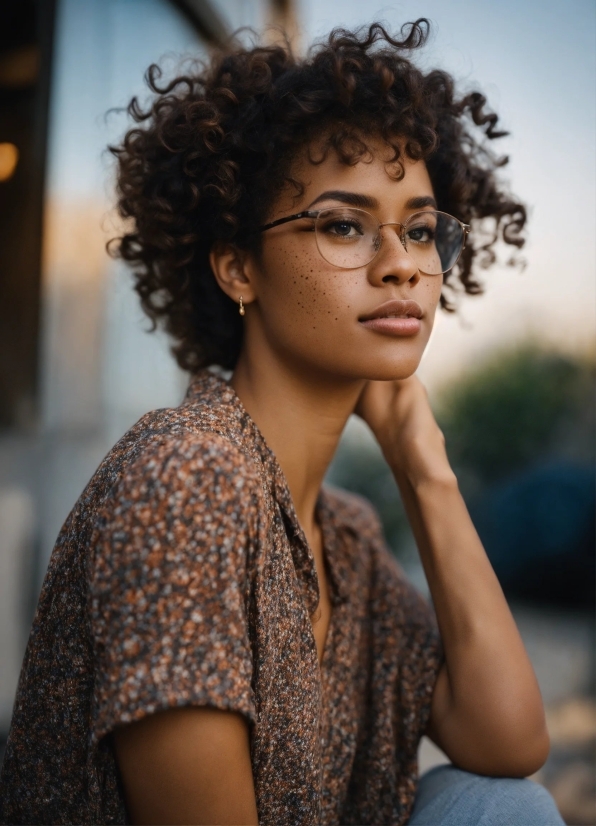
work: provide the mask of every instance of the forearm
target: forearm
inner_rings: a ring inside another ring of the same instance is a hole
[[[543,705],[534,672],[505,598],[460,494],[455,477],[445,461],[438,473],[409,477],[402,469],[394,470],[416,539],[432,596],[445,652],[446,666],[433,706],[431,733],[453,761],[470,770],[492,774],[529,774],[543,763],[548,751]]]
[[[433,696],[428,733],[456,764],[467,770],[488,774],[527,775],[540,768],[549,751],[542,701],[534,672],[501,589],[467,511],[446,453],[444,438],[434,418],[425,389],[415,375],[400,382],[369,382],[359,401],[357,412],[369,423],[396,478],[414,532],[436,610],[446,661],[438,676]]]

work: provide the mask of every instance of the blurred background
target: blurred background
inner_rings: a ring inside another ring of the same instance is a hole
[[[104,242],[117,231],[112,204],[112,163],[104,148],[124,133],[127,118],[117,111],[135,94],[145,97],[143,75],[150,62],[159,61],[172,73],[182,57],[205,55],[241,25],[263,31],[270,23],[285,27],[299,52],[337,25],[352,27],[379,19],[394,29],[422,15],[433,21],[432,38],[418,62],[451,70],[462,89],[481,89],[511,134],[498,148],[512,159],[502,174],[530,210],[530,236],[523,268],[507,266],[507,256],[485,275],[486,296],[461,299],[456,315],[441,314],[419,372],[428,387],[469,507],[513,610],[537,672],[545,701],[553,746],[549,761],[536,778],[551,790],[568,824],[596,824],[596,737],[594,600],[596,304],[596,65],[596,8],[591,0],[571,0],[562,7],[551,0],[489,3],[466,0],[417,0],[382,5],[345,0],[2,0],[0,7],[0,743],[7,733],[21,660],[41,582],[60,526],[103,456],[126,429],[150,408],[179,404],[187,385],[160,333],[149,335],[126,269],[106,256]],[[416,584],[426,591],[426,583],[393,479],[365,425],[350,420],[328,480],[369,497],[380,511],[390,545]],[[446,758],[426,740],[419,753],[423,769]]]

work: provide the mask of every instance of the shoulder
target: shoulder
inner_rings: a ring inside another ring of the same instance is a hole
[[[324,490],[324,502],[329,509],[336,524],[347,529],[356,537],[364,543],[383,541],[383,532],[381,522],[377,512],[373,506],[368,500],[361,496],[343,489],[325,485]]]
[[[155,411],[144,416],[120,441],[107,456],[98,474],[106,483],[99,486],[101,492],[96,501],[92,543],[96,551],[100,545],[113,549],[124,544],[131,548],[137,544],[173,543],[190,545],[189,539],[226,534],[248,537],[256,532],[262,487],[260,477],[252,459],[226,436],[201,427],[179,415],[177,410]]]
[[[370,562],[372,578],[372,597],[378,610],[387,610],[400,625],[434,627],[434,613],[426,599],[408,578],[402,566],[388,547],[384,535],[381,520],[373,505],[363,497],[341,489],[325,486],[325,499],[334,516],[336,524],[349,530],[354,535],[358,554],[367,556]]]
[[[380,518],[372,504],[364,497],[342,489],[325,486],[322,495],[323,512],[325,516],[325,523],[331,526],[335,532],[342,535],[342,548],[350,560],[350,567],[361,572],[369,582],[374,582],[379,566],[389,566],[391,576],[395,576],[397,569],[395,562],[387,547]]]
[[[136,587],[148,587],[156,578],[171,585],[185,571],[200,571],[213,581],[240,575],[246,564],[246,551],[258,532],[261,484],[251,460],[225,436],[206,430],[182,427],[165,412],[159,411],[143,418],[124,439],[124,445],[129,441],[133,448],[117,459],[119,445],[114,448],[112,461],[115,467],[111,485],[105,490],[93,521],[91,539],[90,574],[96,590],[113,590],[117,581],[136,583]]]
[[[259,475],[252,459],[227,436],[204,427],[180,408],[152,411],[141,418],[110,451],[103,464],[111,470],[110,495],[127,492],[137,497],[148,495],[155,497],[166,492],[197,496],[202,488],[210,487],[210,493],[214,496],[250,488],[259,481]]]

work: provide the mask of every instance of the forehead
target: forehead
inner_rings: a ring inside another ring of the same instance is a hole
[[[292,166],[291,177],[299,182],[304,189],[297,195],[295,186],[286,185],[277,199],[277,210],[288,211],[305,207],[325,191],[340,190],[362,193],[374,197],[380,204],[405,202],[416,196],[434,196],[432,183],[424,160],[414,161],[402,152],[397,164],[392,161],[393,149],[382,141],[372,141],[368,143],[370,152],[363,159],[351,165],[342,160],[334,150],[329,151],[320,163],[315,153],[309,153],[315,160],[311,160],[307,149],[298,157]]]

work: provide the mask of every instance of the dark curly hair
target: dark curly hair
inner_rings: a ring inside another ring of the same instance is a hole
[[[300,182],[292,178],[292,165],[300,152],[315,142],[323,147],[315,163],[333,149],[346,164],[354,164],[368,155],[367,139],[380,138],[392,148],[398,170],[400,153],[426,162],[440,210],[448,212],[479,229],[446,281],[446,290],[459,286],[472,295],[483,291],[473,272],[495,262],[494,246],[499,239],[520,249],[527,211],[499,185],[495,172],[508,161],[487,148],[487,141],[507,134],[497,130],[497,116],[485,110],[486,98],[477,91],[457,97],[452,76],[443,71],[422,72],[407,56],[426,43],[429,21],[422,19],[404,26],[395,38],[380,23],[354,32],[336,29],[304,59],[296,59],[288,45],[232,47],[161,86],[161,70],[152,64],[145,78],[155,98],[145,111],[134,97],[127,110],[138,125],[127,133],[119,146],[109,148],[117,158],[118,209],[130,230],[111,242],[110,252],[132,265],[142,306],[155,325],[160,322],[175,341],[173,351],[180,366],[192,372],[214,363],[230,370],[236,364],[242,341],[242,324],[235,305],[218,286],[209,265],[209,253],[216,240],[227,241],[259,254],[260,236],[253,231],[265,221],[280,189],[290,181],[300,193]],[[440,304],[447,310],[454,309],[444,291]],[[485,219],[492,219],[487,235]]]

